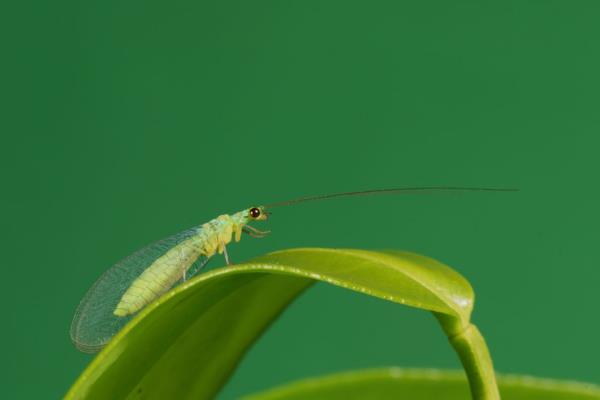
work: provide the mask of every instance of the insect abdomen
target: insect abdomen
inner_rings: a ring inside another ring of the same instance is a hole
[[[187,270],[198,258],[203,252],[198,235],[183,242],[174,247],[153,262],[130,286],[124,294],[114,311],[114,315],[119,316],[126,316],[139,310],[160,296],[175,284],[182,276],[183,272]]]
[[[212,257],[216,252],[222,253],[225,247],[231,240],[233,232],[237,241],[239,242],[242,226],[234,221],[229,215],[222,215],[217,218],[205,223],[197,235],[175,246],[153,262],[130,286],[124,294],[113,313],[117,316],[126,316],[136,312],[163,294],[176,283],[199,256],[203,255],[208,258]]]

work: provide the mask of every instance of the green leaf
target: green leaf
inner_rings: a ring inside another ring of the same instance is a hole
[[[147,307],[122,330],[93,361],[75,383],[67,395],[67,399],[142,398],[146,399],[185,398],[205,399],[213,397],[227,380],[248,348],[291,301],[315,281],[322,281],[394,302],[432,311],[437,316],[467,368],[475,399],[498,399],[494,374],[483,338],[469,320],[473,305],[473,291],[466,280],[450,268],[432,259],[411,253],[394,251],[380,252],[357,250],[315,249],[293,249],[268,254],[245,264],[221,268],[202,274],[169,292]]]
[[[392,399],[429,400],[434,399],[455,400],[463,400],[469,397],[469,390],[464,373],[451,371],[402,369],[398,368],[381,369],[342,373],[329,376],[299,381],[244,398],[244,400],[294,400],[321,399],[336,400]],[[589,384],[516,376],[500,376],[498,381],[503,400],[600,400],[600,387]]]

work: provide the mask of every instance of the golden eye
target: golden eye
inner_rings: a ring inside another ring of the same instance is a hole
[[[250,209],[249,213],[251,217],[255,219],[259,217],[260,217],[261,213],[260,209],[256,207],[254,207]]]

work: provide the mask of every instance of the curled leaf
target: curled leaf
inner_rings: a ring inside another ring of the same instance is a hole
[[[468,398],[469,390],[465,374],[459,371],[451,371],[416,369],[386,368],[382,369],[347,372],[323,377],[302,380],[246,397],[242,400],[295,400],[324,399],[333,400],[394,399],[429,400],[433,399],[460,400]],[[503,400],[600,400],[600,387],[590,384],[552,380],[520,376],[500,375],[499,385]]]
[[[144,309],[116,336],[86,369],[67,394],[67,399],[143,398],[147,399],[182,398],[211,399],[227,380],[249,347],[281,312],[301,293],[315,281],[322,281],[398,303],[434,312],[452,339],[462,344],[457,349],[464,352],[473,372],[475,398],[497,399],[493,371],[483,340],[469,321],[474,297],[472,289],[466,280],[450,268],[428,257],[406,252],[392,251],[381,252],[347,249],[306,248],[280,251],[261,256],[244,264],[217,269],[198,276],[172,290]],[[474,339],[463,334],[477,332]]]

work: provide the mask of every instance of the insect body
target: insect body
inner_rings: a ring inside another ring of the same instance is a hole
[[[195,274],[217,253],[224,254],[226,262],[230,263],[226,247],[232,240],[239,241],[243,232],[254,237],[263,237],[270,232],[264,232],[250,226],[249,222],[267,220],[269,208],[309,201],[351,196],[388,193],[456,192],[473,191],[515,191],[510,189],[448,187],[417,187],[373,190],[332,194],[321,196],[313,196],[246,209],[231,215],[222,215],[202,225],[189,229],[150,245],[124,259],[105,272],[88,291],[77,308],[71,327],[71,339],[77,348],[86,352],[97,352],[131,319],[134,314],[159,297],[179,282],[185,281],[187,276]]]
[[[205,259],[202,266],[216,253],[225,254],[226,263],[229,264],[229,258],[225,247],[231,242],[233,235],[237,243],[241,238],[243,229],[256,235],[267,234],[246,225],[252,220],[265,220],[268,214],[260,207],[255,207],[230,215],[222,215],[204,224],[198,229],[196,234],[179,243],[157,259],[134,281],[124,294],[114,310],[114,315],[122,317],[136,312],[168,290],[180,279],[185,280],[187,272],[194,262],[202,255]]]
[[[253,207],[230,215],[222,215],[200,226],[195,227],[148,246],[119,262],[101,276],[88,292],[77,309],[71,328],[71,338],[76,347],[85,352],[95,352],[101,349],[112,336],[138,311],[151,302],[159,297],[180,281],[185,281],[186,277],[197,272],[217,253],[225,255],[226,263],[230,264],[226,247],[232,240],[239,241],[243,232],[255,237],[263,237],[269,233],[252,227],[247,223],[268,219],[268,213],[264,207]]]

